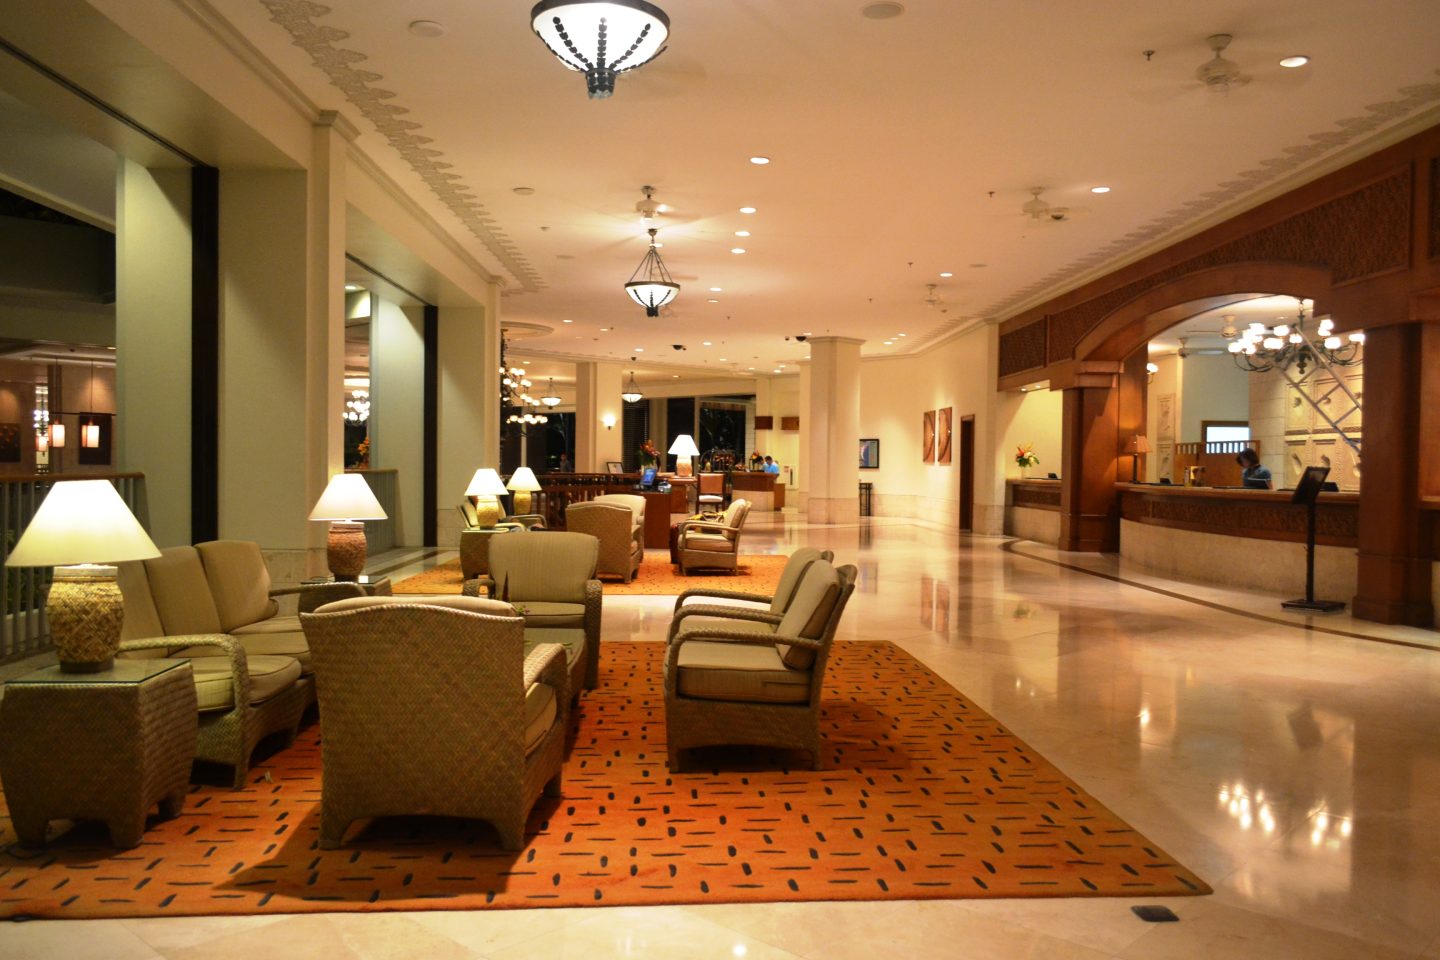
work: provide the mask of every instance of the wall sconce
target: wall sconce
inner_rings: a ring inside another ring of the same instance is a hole
[[[1159,368],[1157,364],[1153,362],[1147,362],[1146,366],[1147,378],[1147,384],[1153,380],[1153,376],[1158,372]]]
[[[613,413],[607,413],[602,416],[602,422],[607,430],[613,430],[617,419]]]

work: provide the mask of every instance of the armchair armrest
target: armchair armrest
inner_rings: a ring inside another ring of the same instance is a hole
[[[563,726],[567,721],[571,694],[568,689],[568,670],[563,645],[549,643],[538,645],[527,654],[523,666],[523,681],[526,688],[537,682],[550,686],[555,692],[558,720]]]
[[[337,581],[325,583],[301,584],[297,586],[270,590],[270,596],[274,597],[291,594],[299,594],[297,613],[310,613],[328,603],[352,597],[365,595],[365,591],[357,582]]]
[[[225,634],[194,634],[121,641],[118,650],[123,651],[154,649],[170,650],[194,646],[214,646],[222,649],[230,662],[235,709],[243,709],[250,706],[248,664],[244,647],[232,636]]]
[[[463,582],[462,595],[475,597],[486,596],[496,599],[494,580],[486,574]],[[483,594],[480,592],[482,588],[487,592]]]
[[[585,583],[585,608],[583,618],[587,652],[584,683],[586,689],[594,689],[598,683],[603,597],[601,580],[591,579]]]
[[[677,538],[692,528],[703,529],[707,531],[723,533],[738,529],[725,524],[713,521],[691,520],[680,521],[677,527]]]
[[[692,588],[684,591],[677,597],[674,610],[678,612],[686,600],[695,597],[708,597],[752,602],[769,605],[773,600],[772,596],[753,593],[705,588]]]
[[[509,516],[508,521],[516,525],[524,527],[526,529],[546,529],[547,527],[544,516],[540,514],[517,514]]]
[[[707,630],[676,637],[667,642],[665,664],[666,684],[670,683],[678,664],[679,651],[686,643],[694,641],[731,643],[740,645],[771,646],[778,644],[786,644],[804,647],[818,651],[824,649],[825,644],[821,641],[801,637],[779,634],[761,636],[715,630]]]
[[[667,641],[674,638],[683,628],[683,619],[690,616],[722,617],[730,619],[767,623],[777,627],[783,617],[765,611],[735,606],[715,604],[693,604],[676,612],[672,618],[667,637]]]

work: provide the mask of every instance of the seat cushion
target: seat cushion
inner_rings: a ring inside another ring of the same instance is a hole
[[[776,647],[717,642],[693,641],[682,645],[678,659],[678,692],[684,696],[707,699],[777,703],[805,703],[810,697],[810,673],[786,668]]]
[[[143,561],[155,607],[166,635],[222,633],[219,617],[199,555],[193,546],[164,548],[160,557]]]
[[[585,637],[584,630],[580,628],[532,628],[527,626],[524,632],[525,653],[528,655],[536,646],[546,643],[555,643],[561,645],[564,649],[567,665],[572,665],[585,650]]]
[[[524,737],[525,751],[527,755],[538,747],[555,722],[557,714],[557,703],[554,689],[546,683],[534,683],[527,689],[524,705],[525,732]]]
[[[222,632],[234,633],[236,628],[274,616],[279,606],[269,595],[271,580],[259,545],[253,541],[237,540],[217,540],[197,544],[195,549],[199,555],[219,617]]]
[[[526,619],[527,635],[530,628],[554,627],[559,628],[581,628],[584,624],[585,605],[581,603],[529,601],[515,600],[514,605]]]
[[[308,675],[312,672],[310,648],[296,616],[273,618],[282,621],[289,621],[294,625],[288,630],[273,629],[253,630],[242,627],[232,634],[250,655],[272,655],[293,657],[301,664],[302,672]],[[257,627],[271,621],[262,621]]]
[[[688,532],[685,536],[681,545],[682,549],[696,551],[729,553],[734,551],[734,544],[732,540],[723,534],[715,534],[695,532]]]
[[[194,677],[199,708],[201,712],[230,709],[234,704],[231,666],[228,656],[207,655],[217,651],[215,647],[190,647],[174,655],[190,659]],[[248,655],[247,660],[250,682],[250,703],[258,704],[283,691],[301,677],[300,664],[293,658],[280,656]]]
[[[774,633],[775,629],[773,625],[759,621],[719,616],[688,616],[681,620],[680,636],[685,636],[717,631],[758,635],[769,635]]]

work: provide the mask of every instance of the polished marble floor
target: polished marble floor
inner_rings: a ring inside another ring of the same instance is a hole
[[[846,903],[65,922],[0,924],[0,960],[254,957],[409,960],[457,958],[865,958],[880,956],[954,958],[1365,958],[1440,957],[1440,651],[1378,642],[1395,639],[1438,647],[1434,632],[1388,630],[1348,619],[1280,618],[1276,598],[1234,594],[1149,578],[1106,558],[1078,558],[1035,545],[961,536],[925,525],[876,519],[858,526],[810,527],[789,516],[751,517],[747,548],[784,552],[806,543],[835,550],[837,562],[858,564],[860,584],[841,628],[841,639],[890,639],[916,655],[1214,886],[1214,896],[1167,900],[1179,923],[1144,924],[1121,899]],[[605,638],[659,639],[668,620],[669,598],[616,597],[605,600]],[[380,557],[402,575],[437,558]]]

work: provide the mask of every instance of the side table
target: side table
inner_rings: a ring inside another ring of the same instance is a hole
[[[163,659],[118,660],[110,670],[85,674],[63,673],[54,665],[8,681],[0,705],[0,778],[18,838],[26,845],[40,846],[52,819],[88,819],[105,821],[115,846],[128,849],[141,843],[148,811],[158,802],[162,818],[177,816],[183,807],[197,740],[197,699],[190,661]]]
[[[356,595],[356,588],[365,596],[388,596],[392,594],[391,580],[388,576],[372,577],[363,574],[355,581],[337,581],[331,576],[311,578],[302,581],[298,590],[272,591],[272,596],[287,592],[299,592],[298,613],[310,613],[328,603]]]

